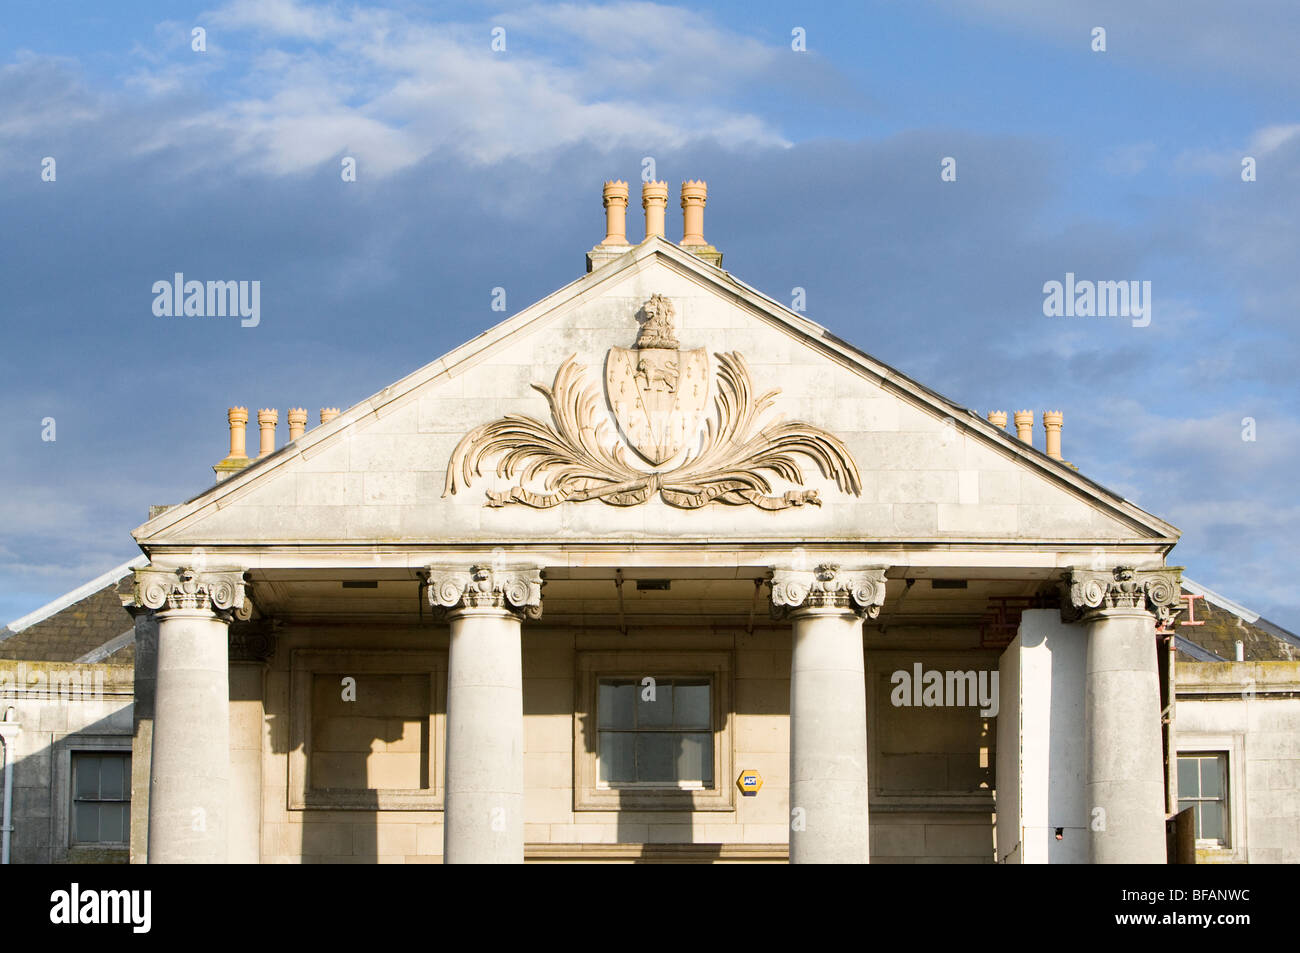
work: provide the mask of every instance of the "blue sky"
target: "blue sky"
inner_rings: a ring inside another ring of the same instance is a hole
[[[584,252],[603,235],[599,182],[638,176],[647,155],[668,182],[704,177],[711,184],[705,231],[735,275],[782,301],[805,287],[809,317],[949,397],[976,410],[1063,409],[1065,458],[1185,532],[1172,557],[1192,578],[1297,631],[1300,603],[1292,577],[1300,555],[1300,400],[1298,396],[1300,261],[1300,8],[1293,3],[1174,0],[1045,4],[1031,0],[802,4],[311,4],[281,0],[100,4],[8,1],[0,46],[0,276],[4,287],[0,433],[10,451],[0,481],[0,619],[13,619],[138,553],[129,536],[151,504],[180,501],[206,487],[225,448],[225,407],[281,407],[296,406],[350,406],[496,322],[490,289],[504,286],[512,313],[582,274]],[[262,322],[166,321],[152,315],[150,285],[177,272],[262,281]],[[1044,317],[1042,284],[1069,273],[1096,280],[1152,281],[1152,320]],[[340,157],[357,158],[358,182],[340,181]],[[941,157],[957,158],[957,182],[939,181]],[[1241,181],[1242,157],[1256,159],[1257,181]],[[43,157],[56,158],[56,181],[41,181]],[[492,28],[505,28],[506,51],[491,51]],[[206,51],[192,50],[192,28],[206,30]],[[56,441],[41,440],[45,417],[56,419]],[[1106,52],[1091,50],[1097,26],[1106,29]],[[793,29],[805,31],[807,51],[791,50]]]

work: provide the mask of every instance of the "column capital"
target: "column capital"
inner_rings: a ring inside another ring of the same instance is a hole
[[[1136,610],[1150,612],[1161,625],[1171,621],[1181,602],[1181,567],[1164,567],[1157,569],[1137,569],[1127,566],[1120,566],[1112,569],[1102,570],[1072,569],[1062,599],[1063,615],[1074,619],[1091,617],[1112,610]]]
[[[820,564],[814,570],[774,569],[771,583],[772,615],[776,618],[784,618],[795,613],[823,609],[850,611],[864,618],[878,618],[885,596],[885,567],[845,570],[834,564]]]
[[[522,618],[534,619],[541,618],[543,576],[539,569],[501,569],[485,566],[471,566],[467,570],[456,567],[430,566],[428,570],[428,597],[432,609],[450,614],[471,609],[497,609],[510,612]]]
[[[186,566],[175,570],[137,569],[134,574],[133,603],[140,608],[165,611],[182,610],[206,611],[226,618],[246,619],[250,617],[252,606],[246,596],[242,570],[200,571]]]

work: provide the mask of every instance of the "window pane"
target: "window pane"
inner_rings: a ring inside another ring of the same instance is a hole
[[[100,763],[100,798],[126,798],[125,787],[125,767],[126,759],[120,756],[112,755],[101,756]]]
[[[637,685],[637,724],[639,728],[652,727],[668,727],[672,726],[673,710],[673,684],[669,681],[657,681],[654,687],[653,700],[647,700],[649,686],[643,687]]]
[[[1200,803],[1199,810],[1201,820],[1199,836],[1205,839],[1218,840],[1223,840],[1224,834],[1224,822],[1222,804],[1216,801],[1206,801]]]
[[[636,734],[637,768],[637,781],[671,782],[675,780],[675,743],[677,736],[668,732],[646,732]]]
[[[122,804],[105,804],[100,806],[100,826],[99,837],[100,841],[118,843],[123,841],[122,820]]]
[[[710,683],[679,682],[674,684],[675,727],[684,728],[711,728]]]
[[[599,736],[599,778],[603,783],[635,781],[634,742],[635,735],[629,732],[600,731]]]
[[[1221,797],[1223,793],[1223,787],[1221,774],[1222,762],[1218,756],[1200,759],[1200,766],[1201,796],[1206,797]]]
[[[95,842],[99,839],[98,820],[98,805],[91,803],[85,803],[79,802],[74,805],[74,841],[81,842]]]
[[[1190,757],[1179,757],[1178,762],[1178,796],[1183,797],[1195,797],[1199,795],[1198,772],[1198,759]]]
[[[599,723],[600,728],[634,728],[633,718],[637,687],[631,683],[610,682],[600,682],[598,703]]]
[[[684,733],[675,736],[678,741],[677,766],[677,779],[683,781],[696,781],[706,785],[712,785],[713,765],[712,733],[702,732],[700,733]]]
[[[99,796],[99,756],[84,754],[74,754],[74,768],[76,792],[75,797],[88,797],[93,798]]]

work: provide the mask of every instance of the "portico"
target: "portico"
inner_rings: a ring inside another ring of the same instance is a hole
[[[1060,414],[1052,413],[1050,455],[1005,430],[1006,414],[980,417],[926,389],[722,272],[702,237],[703,183],[689,182],[693,242],[676,245],[654,232],[632,247],[619,220],[590,256],[590,274],[361,403],[303,432],[254,462],[243,456],[245,413],[230,412],[231,452],[213,489],[156,516],[135,532],[151,563],[136,579],[140,630],[156,640],[156,699],[134,756],[147,772],[147,851],[149,860],[520,862],[524,860],[1015,861],[1035,857],[1047,827],[1067,829],[1058,860],[1164,862],[1164,792],[1156,631],[1178,596],[1177,571],[1163,565],[1178,532],[1060,460]],[[891,675],[919,664],[928,671],[1001,675],[998,714],[955,703],[903,707],[891,702]],[[763,777],[757,793],[737,788],[742,771]],[[610,184],[605,206],[619,213],[620,183]]]

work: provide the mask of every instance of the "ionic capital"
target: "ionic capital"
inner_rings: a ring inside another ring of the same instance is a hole
[[[212,612],[228,619],[232,617],[246,619],[251,612],[251,604],[246,598],[242,572],[237,570],[215,571],[200,571],[187,567],[174,570],[136,569],[134,576],[133,597],[136,607],[164,611],[185,609]]]
[[[1076,569],[1071,571],[1063,602],[1077,616],[1087,617],[1115,609],[1142,610],[1151,613],[1161,625],[1171,621],[1181,602],[1181,567],[1166,567],[1159,569],[1138,569],[1122,566],[1109,570],[1090,570]]]
[[[771,585],[772,613],[775,618],[783,618],[793,613],[821,609],[835,609],[851,611],[862,617],[874,619],[879,616],[885,597],[885,567],[843,571],[837,565],[823,564],[810,571],[779,569],[774,571]]]
[[[472,609],[489,608],[509,611],[522,618],[535,619],[540,618],[542,609],[541,590],[543,582],[541,571],[537,569],[509,569],[503,570],[482,566],[472,566],[467,571],[456,568],[432,566],[428,573],[428,597],[433,610],[451,613]]]

